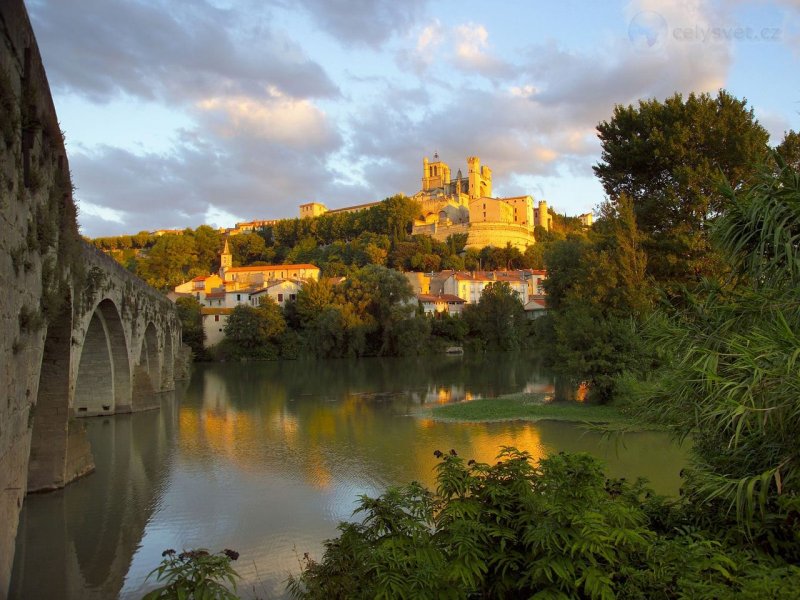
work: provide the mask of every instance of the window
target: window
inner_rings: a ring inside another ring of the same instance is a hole
[[[283,297],[285,296],[281,293],[279,293],[278,296],[278,301],[279,303],[283,302]]]
[[[290,300],[294,301],[295,299],[296,301],[296,294],[290,294]]]
[[[218,322],[219,320],[219,315],[215,315],[214,317],[215,322]]]
[[[236,297],[237,301],[240,301],[241,299],[241,295],[239,294],[238,293]]]

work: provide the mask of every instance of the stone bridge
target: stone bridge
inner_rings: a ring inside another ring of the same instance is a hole
[[[0,403],[0,600],[7,596],[20,508],[27,492],[55,490],[94,470],[92,451],[80,418],[157,408],[161,405],[160,393],[174,388],[175,380],[187,376],[188,352],[181,342],[181,327],[173,304],[104,254],[85,243],[79,236],[66,151],[35,38],[22,0],[0,1],[0,393],[4,397]]]

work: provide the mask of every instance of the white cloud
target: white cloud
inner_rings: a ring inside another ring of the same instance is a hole
[[[325,145],[334,137],[324,113],[308,100],[299,100],[285,96],[276,89],[271,88],[267,98],[263,99],[241,96],[207,98],[197,103],[197,107],[206,114],[201,117],[213,126],[216,134],[224,138],[232,138],[242,135],[251,136],[277,143],[285,143],[297,148]]]
[[[456,56],[467,64],[477,66],[483,63],[487,60],[487,56],[485,52],[488,46],[488,32],[483,25],[469,23],[460,25],[455,28],[455,44]]]

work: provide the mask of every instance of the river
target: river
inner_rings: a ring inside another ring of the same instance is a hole
[[[234,566],[243,578],[238,591],[244,597],[281,598],[287,574],[299,572],[299,558],[305,551],[318,558],[322,540],[336,535],[337,522],[350,518],[359,494],[377,495],[389,485],[415,481],[433,484],[434,450],[456,449],[463,457],[492,461],[501,445],[512,445],[541,457],[556,451],[587,451],[605,460],[611,476],[647,477],[658,493],[676,494],[686,454],[659,431],[625,435],[624,444],[609,442],[575,424],[554,422],[469,424],[441,423],[411,415],[425,406],[522,391],[552,394],[554,382],[532,357],[510,354],[471,358],[467,356],[196,365],[191,380],[165,396],[159,411],[85,420],[97,468],[96,472],[58,492],[27,497],[21,515],[10,598],[138,598],[153,585],[144,578],[160,562],[162,550],[206,547],[213,551],[231,547],[242,554]]]

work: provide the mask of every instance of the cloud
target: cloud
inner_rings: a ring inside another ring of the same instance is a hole
[[[297,4],[306,10],[313,21],[322,29],[334,37],[344,46],[354,46],[363,45],[378,49],[393,36],[402,34],[412,28],[423,15],[427,0],[297,0]]]
[[[508,75],[509,68],[506,63],[489,53],[488,32],[484,25],[472,23],[455,26],[453,33],[454,54],[453,61],[455,66],[465,71],[474,71],[489,77]]]
[[[337,88],[319,65],[308,58],[296,43],[270,28],[266,13],[260,13],[248,24],[242,23],[235,11],[220,9],[203,0],[188,3],[161,1],[142,3],[119,0],[37,0],[30,3],[30,12],[52,88],[83,95],[99,103],[121,94],[151,100],[189,102],[213,93],[257,95],[268,85],[294,97],[332,97],[338,94]]]
[[[328,125],[320,112],[310,104],[282,99],[274,105],[260,105],[249,111],[250,100],[244,99],[240,103],[210,100],[206,107],[198,109],[198,128],[183,131],[168,153],[138,153],[122,148],[103,146],[70,152],[70,162],[76,189],[75,197],[92,219],[82,219],[84,234],[105,236],[110,232],[134,232],[144,229],[197,226],[205,222],[207,215],[228,213],[242,219],[271,218],[295,215],[302,199],[319,199],[324,192],[337,187],[327,164],[330,155],[338,150],[342,142],[340,134]]]
[[[202,118],[220,138],[232,138],[244,135],[252,136],[275,143],[288,145],[295,148],[316,148],[328,145],[335,140],[336,134],[329,125],[324,113],[308,100],[299,100],[285,96],[273,87],[268,99],[256,99],[244,96],[232,97],[212,97],[199,101],[196,106],[203,113]]]
[[[454,67],[462,72],[470,74],[477,73],[492,80],[506,77],[512,74],[511,65],[493,54],[489,42],[489,33],[484,25],[470,22],[451,26],[443,26],[437,19],[415,32],[415,46],[398,51],[398,63],[401,67],[409,68],[419,76],[429,76],[428,69],[433,66],[441,66]]]

